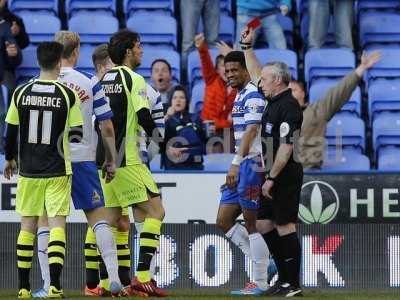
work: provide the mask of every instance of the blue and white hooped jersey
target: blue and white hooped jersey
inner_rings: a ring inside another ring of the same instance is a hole
[[[261,124],[262,117],[266,104],[266,103],[263,97],[258,91],[256,86],[251,82],[249,82],[244,89],[237,93],[233,106],[232,113],[233,126],[234,130],[235,148],[236,154],[239,149],[240,144],[247,125],[254,124]],[[253,141],[248,154],[245,158],[250,158],[263,153],[262,152],[261,135],[261,130],[259,130],[257,136]]]
[[[81,72],[69,67],[63,67],[60,72],[59,79],[60,82],[66,85],[77,93],[81,101],[80,107],[81,109],[83,120],[83,128],[82,141],[79,143],[70,143],[71,162],[94,161],[95,159],[97,143],[97,137],[92,120],[92,116],[95,115],[96,119],[100,121],[111,119],[113,115],[108,101],[97,77],[85,72]]]

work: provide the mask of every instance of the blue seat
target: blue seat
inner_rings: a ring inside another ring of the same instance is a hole
[[[309,86],[312,82],[314,80],[321,78],[336,78],[344,76],[355,68],[355,57],[352,51],[348,49],[314,49],[307,52],[305,56],[305,65],[304,69],[305,75],[305,79]]]
[[[141,65],[137,68],[136,72],[143,76],[147,80],[149,80],[151,76],[151,65],[154,60],[161,58],[166,60],[170,63],[172,70],[172,74],[174,82],[180,82],[180,55],[176,51],[172,50],[164,49],[160,49],[151,47],[144,49],[143,54]]]
[[[343,151],[340,156],[332,155],[327,155],[324,160],[324,162],[321,168],[321,171],[326,172],[334,172],[351,171],[355,172],[362,171],[370,171],[370,162],[368,157],[360,153],[355,152],[351,151]]]
[[[232,5],[231,0],[220,0],[220,13],[223,14],[231,16],[232,14]]]
[[[201,113],[203,105],[204,99],[205,85],[204,81],[200,81],[193,86],[191,94],[190,111],[190,112],[195,113]]]
[[[204,171],[213,172],[226,172],[228,171],[233,159],[234,155],[235,154],[227,153],[219,153],[215,154],[210,154],[203,156],[204,161],[203,163],[204,167]]]
[[[81,41],[81,43],[94,44],[107,43],[112,34],[119,30],[119,26],[118,19],[111,15],[102,12],[90,11],[81,11],[76,13],[70,18],[69,23],[69,30],[79,33]]]
[[[309,92],[309,100],[311,104],[322,99],[329,89],[334,86],[338,84],[339,80],[320,80],[311,85]],[[357,87],[352,94],[349,100],[345,103],[341,109],[341,111],[350,112],[355,114],[359,117],[361,117],[361,91],[359,87]]]
[[[164,14],[174,16],[174,0],[124,0],[123,5],[125,15],[129,18],[134,14],[146,11],[160,14]]]
[[[385,80],[382,79],[374,81],[369,87],[368,90],[368,109],[370,121],[371,123],[378,114],[387,111],[394,111],[400,112],[400,80]]]
[[[281,14],[277,14],[277,17],[278,21],[282,28],[284,32],[288,47],[288,48],[293,49],[294,45],[293,38],[294,24],[292,18],[288,17],[289,16],[284,16]]]
[[[393,10],[397,8],[399,8],[400,4],[398,0],[358,0],[357,3],[358,5],[357,10],[360,12],[371,10]]]
[[[7,108],[9,107],[9,100],[11,97],[11,96],[8,89],[5,85],[1,84],[0,85],[0,92],[2,95],[3,103],[1,104],[6,110],[7,112]],[[2,134],[1,132],[0,134]]]
[[[92,55],[96,47],[95,46],[87,45],[82,45],[80,48],[80,52],[78,60],[76,67],[79,71],[82,71],[90,73],[94,75],[95,73],[95,69],[92,60]]]
[[[160,154],[156,154],[152,159],[150,162],[149,166],[151,171],[154,172],[159,172],[164,170],[162,169],[161,168],[161,156]]]
[[[190,87],[194,85],[198,82],[202,80],[203,80],[201,69],[201,63],[199,54],[197,50],[190,52],[188,56],[188,67],[187,65],[188,81],[189,87]],[[209,51],[211,55],[213,61],[215,61],[216,57],[218,56],[219,52],[217,49],[209,49]]]
[[[26,48],[22,50],[23,59],[21,64],[16,70],[16,76],[19,83],[22,83],[27,81],[31,78],[37,76],[39,73],[39,67],[37,63],[36,54],[36,46],[31,45]]]
[[[52,13],[57,15],[58,13],[58,0],[8,0],[8,6],[10,10],[14,12],[18,12],[22,10],[36,11],[37,10],[46,10],[52,12]]]
[[[328,146],[337,146],[341,146],[345,148],[354,148],[361,151],[365,151],[365,125],[363,120],[351,114],[343,113],[337,114],[328,122],[326,132],[326,138]]]
[[[219,32],[218,38],[221,40],[225,41],[227,43],[233,44],[235,41],[235,22],[233,18],[229,16],[225,15],[221,15],[220,17]],[[204,32],[204,30],[202,18],[200,18],[197,31],[200,32]]]
[[[372,136],[373,148],[378,155],[381,147],[388,146],[400,146],[400,113],[395,113],[385,112],[378,115],[373,122],[372,131]]]
[[[26,31],[29,34],[30,42],[36,44],[45,41],[54,41],[54,34],[60,30],[61,30],[61,23],[59,18],[52,13],[48,11],[40,11],[36,12],[32,11],[22,11],[18,14],[23,20],[25,25]]]
[[[281,61],[287,64],[289,67],[293,77],[297,79],[298,78],[297,57],[296,53],[290,50],[274,49],[257,49],[255,50],[254,51],[256,56],[262,65],[263,64],[264,64],[275,61]]]
[[[78,12],[88,10],[101,10],[101,11],[110,13],[116,15],[117,13],[117,0],[66,0],[65,5],[65,10],[67,14],[67,15],[71,16]],[[90,23],[85,23],[88,24],[92,24]]]
[[[370,83],[375,80],[380,78],[393,79],[400,79],[400,49],[381,49],[382,56],[380,61],[375,64],[375,65],[364,73],[364,80],[368,88]]]
[[[375,44],[382,45],[395,45],[399,46],[400,42],[400,29],[398,25],[400,24],[400,14],[395,12],[377,12],[369,12],[363,13],[360,17],[360,26],[359,37],[360,45],[364,48]]]
[[[155,46],[177,50],[177,23],[174,17],[163,15],[159,15],[152,13],[138,13],[135,14],[127,20],[127,28],[135,31],[139,33],[141,38],[141,44],[149,46]]]
[[[380,149],[378,159],[378,170],[385,171],[395,171],[399,172],[400,170],[400,148],[398,147],[389,146]]]

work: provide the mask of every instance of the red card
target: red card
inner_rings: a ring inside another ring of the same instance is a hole
[[[250,21],[247,25],[247,27],[252,29],[254,30],[258,28],[260,25],[261,27],[261,20],[257,17],[256,17]]]

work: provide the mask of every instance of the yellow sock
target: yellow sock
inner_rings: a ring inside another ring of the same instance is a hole
[[[131,258],[131,254],[129,246],[129,231],[123,232],[119,231],[115,228],[113,228],[113,233],[115,238],[117,250],[118,262],[118,269],[121,282],[124,286],[130,285],[130,274]]]
[[[17,260],[19,283],[19,289],[25,289],[30,290],[29,276],[32,265],[32,260],[34,247],[34,243],[35,235],[29,232],[21,230],[18,236],[16,248],[17,250]]]
[[[155,253],[159,245],[159,240],[162,222],[159,220],[151,218],[146,218],[143,226],[143,230],[140,235],[140,239],[139,262],[136,274],[139,281],[142,282],[147,282],[151,280],[150,267],[151,260]]]
[[[66,242],[65,229],[58,227],[50,230],[49,242],[48,247],[49,266],[50,274],[50,278],[51,282],[50,285],[56,287],[56,289],[61,289],[60,280],[61,272],[63,267],[65,255]]]
[[[99,272],[98,251],[96,241],[96,237],[94,232],[91,227],[88,227],[86,235],[85,244],[85,248],[84,252],[85,256],[86,278],[86,285],[90,288],[95,288],[99,283]]]

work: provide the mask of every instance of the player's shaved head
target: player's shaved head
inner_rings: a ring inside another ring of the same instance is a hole
[[[75,49],[79,47],[80,43],[80,37],[78,33],[69,31],[60,31],[55,34],[55,41],[63,45],[64,46],[64,50],[62,56],[62,58],[67,59],[69,59],[72,55]]]
[[[117,65],[122,65],[127,53],[127,50],[133,48],[136,42],[140,41],[139,34],[135,32],[131,31],[127,29],[123,29],[114,34],[110,39],[108,47],[109,55],[112,61]]]
[[[38,63],[41,69],[46,71],[50,71],[54,69],[57,65],[60,62],[63,51],[63,45],[57,42],[44,42],[39,44],[37,48],[37,57]]]

